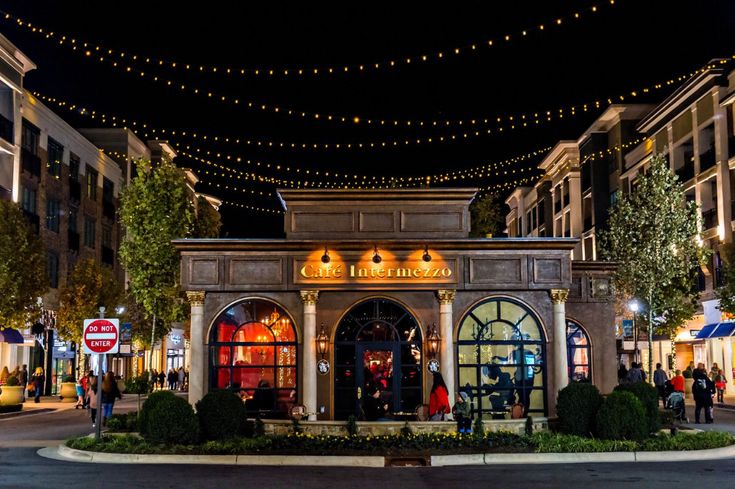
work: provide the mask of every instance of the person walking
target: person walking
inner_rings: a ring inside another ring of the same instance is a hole
[[[433,385],[430,393],[429,414],[429,419],[432,421],[443,421],[446,414],[451,410],[448,397],[448,390],[441,373],[435,372],[433,375]]]
[[[456,402],[452,411],[457,423],[457,433],[471,433],[472,431],[471,423],[472,419],[471,408],[468,392],[462,391],[456,395]]]
[[[120,392],[115,378],[113,372],[108,371],[103,378],[102,391],[103,422],[103,426],[106,425],[106,421],[112,414],[114,404],[116,399],[121,399],[122,395]]]
[[[656,364],[656,369],[653,376],[655,386],[658,392],[660,398],[665,407],[665,385],[668,380],[668,376],[662,368],[661,362]]]
[[[705,422],[709,424],[713,423],[713,418],[712,414],[713,402],[712,398],[715,392],[714,384],[708,376],[703,363],[699,363],[698,368],[693,371],[693,376],[694,382],[692,387],[692,391],[695,402],[695,423],[700,425],[700,413],[704,408],[705,418]]]
[[[623,384],[628,381],[627,380],[628,370],[625,365],[625,364],[621,362],[619,367],[617,376],[618,378],[618,382],[619,384]]]
[[[164,387],[164,384],[166,379],[166,375],[164,372],[164,370],[161,370],[158,375],[158,380],[161,391]]]
[[[641,382],[643,382],[643,374],[639,363],[633,362],[631,368],[628,372],[627,377],[627,383],[631,384]]]
[[[714,382],[715,377],[719,374],[720,370],[718,365],[715,361],[712,366],[710,371],[708,375],[710,379]]]
[[[75,410],[80,408],[84,409],[84,402],[86,395],[84,384],[86,384],[86,376],[81,376],[77,381],[76,385],[75,385],[77,397],[78,397],[77,402],[75,406]]]
[[[45,377],[43,368],[39,366],[36,369],[32,377],[31,378],[31,382],[34,388],[34,402],[39,404],[41,395],[44,385]]]
[[[177,371],[178,388],[179,392],[184,390],[184,385],[185,375],[183,366],[180,366],[178,372]]]
[[[714,382],[717,393],[717,402],[722,403],[724,402],[723,398],[727,380],[723,373],[722,369],[718,369],[718,374],[713,378]]]
[[[18,376],[19,384],[22,388],[22,397],[24,403],[26,399],[26,390],[28,382],[28,374],[27,365],[24,364],[19,372]]]
[[[93,429],[96,425],[97,407],[98,383],[96,377],[92,377],[89,382],[89,386],[87,392],[87,397]]]

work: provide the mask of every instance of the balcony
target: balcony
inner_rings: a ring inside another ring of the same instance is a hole
[[[2,115],[0,115],[0,137],[9,143],[14,145],[13,130],[13,122]]]
[[[111,248],[104,246],[102,246],[102,263],[108,265],[112,266],[114,263],[114,252]]]
[[[705,171],[712,167],[716,165],[716,160],[714,148],[711,148],[706,152],[699,155],[700,165],[700,173]]]
[[[79,252],[80,241],[80,237],[79,233],[75,231],[69,230],[68,233],[68,247],[70,251]]]
[[[40,226],[40,218],[38,215],[25,210],[22,211],[25,217],[36,234],[39,234]]]
[[[41,166],[41,161],[39,157],[28,150],[22,147],[21,152],[21,159],[22,169],[29,172],[31,175],[40,176]]]
[[[115,218],[115,207],[113,203],[111,202],[103,202],[103,216],[112,220],[116,219]]]
[[[688,163],[682,167],[675,169],[675,173],[679,178],[680,182],[685,182],[692,179],[694,176],[694,168],[692,164]]]
[[[713,208],[702,212],[703,230],[708,230],[717,227],[718,223],[717,208]]]
[[[77,180],[69,178],[69,195],[70,201],[78,203],[82,202],[81,201],[81,183]]]

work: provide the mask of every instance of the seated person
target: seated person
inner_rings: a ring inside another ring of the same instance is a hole
[[[385,401],[381,399],[381,391],[374,387],[368,390],[369,394],[364,400],[364,407],[363,405],[366,421],[379,421],[386,420],[386,417],[388,409],[388,405]]]
[[[258,386],[253,395],[253,409],[260,411],[273,411],[275,406],[275,394],[268,381],[264,379],[259,381]]]

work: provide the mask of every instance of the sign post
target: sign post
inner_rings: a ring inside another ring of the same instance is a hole
[[[102,414],[102,387],[103,377],[102,360],[104,355],[112,353],[117,353],[119,349],[119,319],[104,319],[105,308],[100,306],[100,319],[88,319],[84,320],[83,336],[83,349],[84,353],[97,355],[98,380],[97,385],[97,409],[95,423],[95,437],[98,441],[101,436]]]

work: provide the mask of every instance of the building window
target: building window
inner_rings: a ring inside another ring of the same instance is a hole
[[[72,232],[77,232],[78,228],[77,217],[78,219],[78,211],[75,207],[70,207],[68,214],[68,230]]]
[[[96,220],[90,217],[85,216],[84,230],[84,245],[90,248],[95,248],[96,236]]]
[[[38,155],[38,150],[40,134],[40,130],[24,119],[22,124],[21,145],[22,149],[33,155]]]
[[[63,161],[63,156],[64,150],[63,146],[51,138],[49,136],[48,141],[48,161],[47,166],[49,174],[57,178],[61,177],[61,169]]]
[[[591,382],[592,378],[591,361],[591,352],[589,338],[586,332],[579,324],[567,318],[567,358],[569,377],[570,382]]]
[[[247,398],[245,405],[250,415],[272,415],[276,413],[286,414],[297,398],[298,370],[296,334],[292,320],[286,311],[272,302],[259,299],[250,299],[231,306],[217,317],[211,330],[209,341],[210,349],[210,389],[229,389],[244,394]]]
[[[47,257],[47,263],[46,272],[49,283],[49,287],[53,289],[58,288],[59,268],[59,258],[57,253],[53,252],[48,252]]]
[[[60,210],[60,204],[58,200],[52,199],[48,199],[46,203],[46,226],[49,230],[57,233],[59,232]]]
[[[102,245],[106,247],[111,248],[112,246],[112,228],[111,226],[103,225],[102,228]]]
[[[97,190],[98,172],[87,165],[86,174],[86,178],[87,196],[92,200],[96,200],[97,196]]]
[[[69,177],[71,181],[78,182],[79,180],[80,164],[80,160],[78,156],[70,152],[69,161],[69,170],[70,172]]]
[[[459,384],[458,388],[471,394],[473,413],[485,418],[509,418],[510,407],[517,401],[524,405],[524,415],[531,413],[542,416],[546,413],[545,339],[539,321],[529,309],[519,301],[507,298],[490,298],[475,306],[460,322],[457,346],[457,360]]]
[[[36,191],[27,187],[23,186],[22,189],[22,194],[21,205],[22,209],[31,214],[36,214],[37,207],[36,206]]]
[[[563,200],[562,204],[563,208],[568,206],[570,202],[569,195],[569,180],[570,179],[566,178],[563,181]]]
[[[351,415],[357,416],[364,408],[354,394],[358,388],[367,393],[372,389],[378,388],[381,392],[381,398],[392,412],[413,412],[423,403],[422,356],[422,334],[416,318],[399,303],[385,299],[371,299],[355,305],[340,321],[335,336],[334,396],[335,402],[335,419],[345,420]]]

